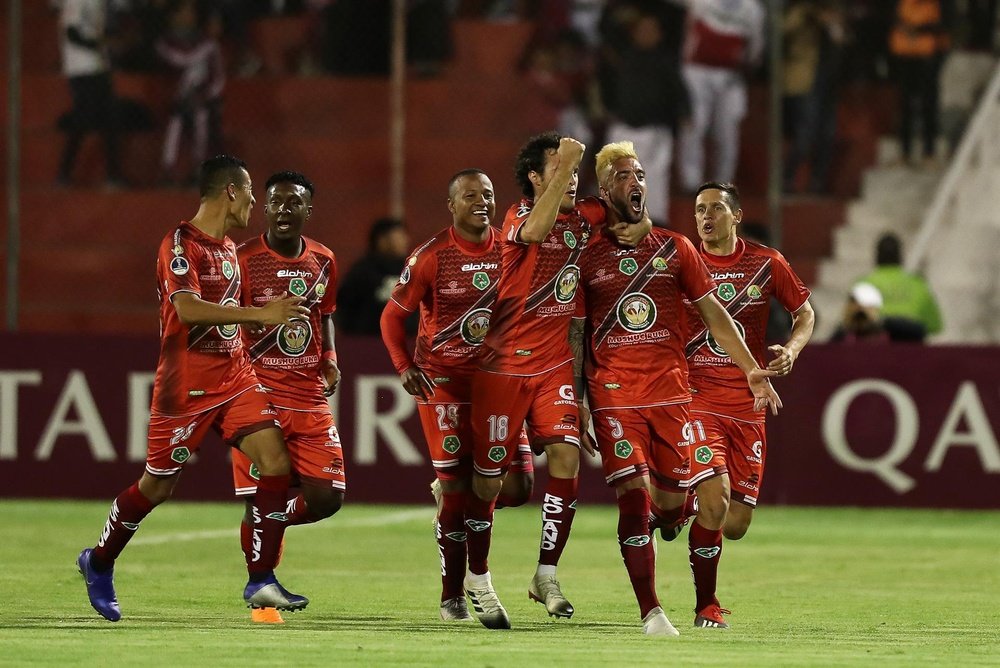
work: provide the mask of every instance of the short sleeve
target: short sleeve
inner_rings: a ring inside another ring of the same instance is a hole
[[[200,278],[198,274],[198,267],[202,257],[202,248],[181,234],[175,245],[173,236],[168,236],[161,245],[159,256],[159,261],[163,269],[163,278],[165,285],[165,293],[168,299],[172,299],[173,295],[179,292],[189,292],[201,297]]]
[[[772,272],[775,289],[775,296],[786,310],[793,313],[803,306],[810,296],[810,291],[793,271],[788,263],[780,253],[776,253],[772,263]]]
[[[391,299],[403,309],[412,313],[418,309],[421,301],[432,287],[437,268],[437,258],[436,253],[425,250],[409,257],[391,295]]]
[[[527,200],[523,200],[517,204],[511,206],[506,213],[503,223],[501,233],[502,240],[506,242],[524,244],[519,235],[521,229],[527,220],[532,210],[532,204]]]
[[[338,279],[338,270],[335,256],[331,253],[325,257],[329,260],[329,276],[324,293],[319,303],[319,310],[322,315],[328,315],[336,312],[336,299]]]

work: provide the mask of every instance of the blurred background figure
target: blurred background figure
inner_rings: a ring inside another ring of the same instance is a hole
[[[63,73],[67,78],[73,101],[66,128],[67,136],[60,162],[58,181],[62,186],[71,183],[73,168],[84,136],[91,131],[101,132],[104,142],[107,185],[114,187],[124,186],[120,170],[118,125],[116,115],[116,100],[113,89],[107,35],[107,22],[110,9],[106,0],[62,0],[59,27]]]
[[[888,232],[879,239],[876,250],[876,268],[860,280],[875,287],[880,291],[882,299],[881,311],[884,316],[910,321],[921,326],[927,334],[936,334],[942,330],[942,319],[937,302],[927,282],[920,276],[906,271],[902,266],[903,261],[900,241],[896,235]]]
[[[765,12],[759,0],[684,0],[688,8],[687,31],[685,36],[683,73],[691,99],[692,119],[681,134],[681,155],[680,172],[685,192],[694,192],[704,181],[734,182],[740,147],[740,125],[747,112],[748,104],[746,77],[749,71],[760,64],[764,46]],[[710,168],[706,168],[705,140],[710,139],[714,149]]]
[[[799,0],[789,5],[784,19],[784,100],[787,131],[791,141],[785,164],[784,190],[789,193],[797,192],[796,177],[803,161],[807,161],[809,168],[808,191],[816,194],[826,192],[836,132],[837,93],[846,37],[845,18],[837,0]]]
[[[864,282],[859,282],[852,287],[844,307],[842,322],[831,338],[832,343],[878,343],[901,342],[923,342],[926,332],[922,325],[913,321],[892,317],[887,317],[882,314],[883,300],[882,294],[874,285]]]
[[[404,223],[396,218],[382,218],[375,221],[370,229],[367,253],[352,266],[340,284],[337,296],[337,310],[335,314],[338,332],[357,335],[380,335],[380,320],[382,312],[391,295],[392,289],[400,279],[410,250],[410,238]],[[416,312],[407,321],[407,334],[415,334],[417,323]]]
[[[944,57],[951,45],[950,28],[954,14],[952,0],[896,0],[893,24],[889,34],[889,49],[893,59],[893,69],[900,94],[900,111],[899,132],[903,159],[910,165],[913,160],[912,150],[913,138],[918,122],[921,131],[923,166],[932,167],[936,165],[936,143],[939,131],[939,108],[940,72]]]
[[[169,15],[167,28],[156,46],[158,55],[178,74],[177,86],[165,132],[161,160],[161,184],[172,184],[176,177],[175,173],[182,136],[187,129],[191,136],[190,176],[185,181],[192,184],[195,180],[197,167],[209,154],[210,146],[215,153],[221,150],[221,110],[225,76],[221,49],[215,35],[204,28],[209,17],[200,15],[196,0],[184,0],[176,5],[173,12]],[[218,17],[211,14],[211,22],[217,26]]]

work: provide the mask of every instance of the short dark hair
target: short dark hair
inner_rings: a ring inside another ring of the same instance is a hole
[[[204,198],[218,194],[230,184],[244,185],[244,178],[242,172],[248,171],[246,163],[242,160],[234,156],[223,154],[219,154],[202,162],[199,168],[199,188],[200,196]]]
[[[735,212],[740,209],[740,197],[738,189],[734,184],[730,183],[709,181],[702,184],[696,191],[695,196],[706,190],[715,189],[722,192],[731,210]]]
[[[562,136],[554,131],[549,131],[530,138],[520,149],[516,159],[514,172],[516,182],[525,197],[534,197],[534,188],[528,176],[531,171],[540,173],[544,171],[547,149],[558,149]]]
[[[377,247],[379,239],[398,228],[405,228],[403,221],[397,218],[389,217],[384,217],[376,220],[372,225],[369,233],[368,248],[370,252],[374,252]]]
[[[456,187],[458,181],[462,178],[468,176],[481,175],[489,178],[485,171],[478,168],[467,168],[455,173],[448,182],[448,195],[449,199],[453,198],[455,193],[453,192]]]
[[[315,189],[312,182],[305,176],[298,172],[288,170],[275,173],[269,177],[265,185],[265,192],[278,183],[289,183],[303,187],[309,192],[311,198],[314,194]]]
[[[902,265],[902,256],[900,240],[894,233],[886,233],[879,238],[876,249],[876,263],[878,266],[889,265]]]

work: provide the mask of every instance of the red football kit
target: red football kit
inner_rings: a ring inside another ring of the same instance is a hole
[[[686,348],[694,399],[691,410],[712,449],[694,455],[727,465],[731,481],[731,498],[751,506],[756,506],[766,456],[765,411],[755,411],[753,398],[743,373],[711,336],[693,308],[689,307],[690,325]],[[728,256],[713,255],[701,248],[701,255],[717,284],[716,297],[734,319],[749,349],[761,367],[765,367],[765,335],[772,295],[790,312],[796,312],[808,300],[810,293],[778,251],[738,238],[735,252]]]
[[[412,361],[403,344],[403,332],[384,332],[383,338],[395,367],[400,374],[413,365],[423,370],[436,384],[431,400],[416,399],[423,429],[434,468],[441,478],[450,479],[470,469],[473,439],[470,419],[471,385],[482,343],[490,327],[500,273],[500,250],[497,238],[499,231],[491,227],[486,242],[478,244],[463,240],[450,225],[422,245],[411,255],[392,293],[390,308],[397,307],[408,314],[419,310],[419,327]],[[525,471],[532,472],[530,449],[522,432],[521,456],[517,459]]]
[[[325,386],[319,370],[323,349],[323,317],[332,314],[336,309],[337,269],[334,253],[322,244],[302,236],[302,253],[296,258],[286,258],[270,249],[263,234],[240,245],[237,250],[243,282],[241,298],[244,306],[262,306],[286,293],[304,298],[303,305],[311,309],[308,318],[295,320],[292,324],[269,326],[258,332],[245,328],[243,333],[245,344],[258,378],[278,413],[293,469],[300,480],[342,491],[346,489],[344,459],[339,436],[324,392]],[[233,452],[234,484],[237,496],[256,494],[257,472],[243,452]]]
[[[598,199],[588,198],[580,201],[570,213],[559,214],[549,235],[538,245],[520,241],[520,231],[532,211],[533,201],[525,198],[508,209],[500,236],[501,270],[497,298],[479,367],[475,374],[472,392],[472,419],[475,447],[475,470],[483,476],[501,476],[509,465],[520,424],[527,419],[533,446],[540,449],[551,443],[564,442],[579,446],[578,406],[573,387],[572,354],[568,341],[569,324],[577,310],[577,290],[580,278],[579,261],[595,227],[604,223],[605,209]]]
[[[175,230],[165,236],[159,247],[156,272],[160,311],[161,350],[153,389],[146,470],[153,475],[170,475],[181,470],[184,463],[197,451],[206,432],[211,426],[219,431],[228,443],[235,445],[247,434],[277,425],[276,414],[259,384],[241,340],[239,325],[189,326],[182,323],[172,303],[174,296],[186,291],[205,301],[228,306],[239,306],[241,283],[235,245],[229,238],[215,239],[183,221]]]
[[[689,389],[684,350],[686,327],[683,297],[696,302],[710,293],[716,287],[693,245],[682,235],[655,227],[635,248],[620,247],[608,233],[600,233],[580,262],[581,282],[587,318],[588,355],[587,364],[588,394],[608,485],[615,485],[648,472],[654,484],[668,491],[680,491],[687,487],[691,466],[688,447],[694,436],[688,426]]]

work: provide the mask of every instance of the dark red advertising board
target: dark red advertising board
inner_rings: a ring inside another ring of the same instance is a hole
[[[817,345],[809,347],[790,376],[775,383],[785,405],[781,415],[770,419],[767,465],[761,499],[763,503],[980,508],[1000,508],[1000,348]],[[151,383],[157,355],[157,341],[151,338],[87,337],[1,333],[0,344],[0,497],[63,497],[108,499],[141,474]],[[344,375],[334,406],[346,456],[349,500],[361,502],[428,502],[427,484],[433,477],[412,401],[403,391],[379,340],[339,338],[337,342]],[[177,498],[229,499],[232,487],[227,449],[213,436],[185,469]],[[581,498],[591,502],[612,502],[596,461],[582,470]]]

